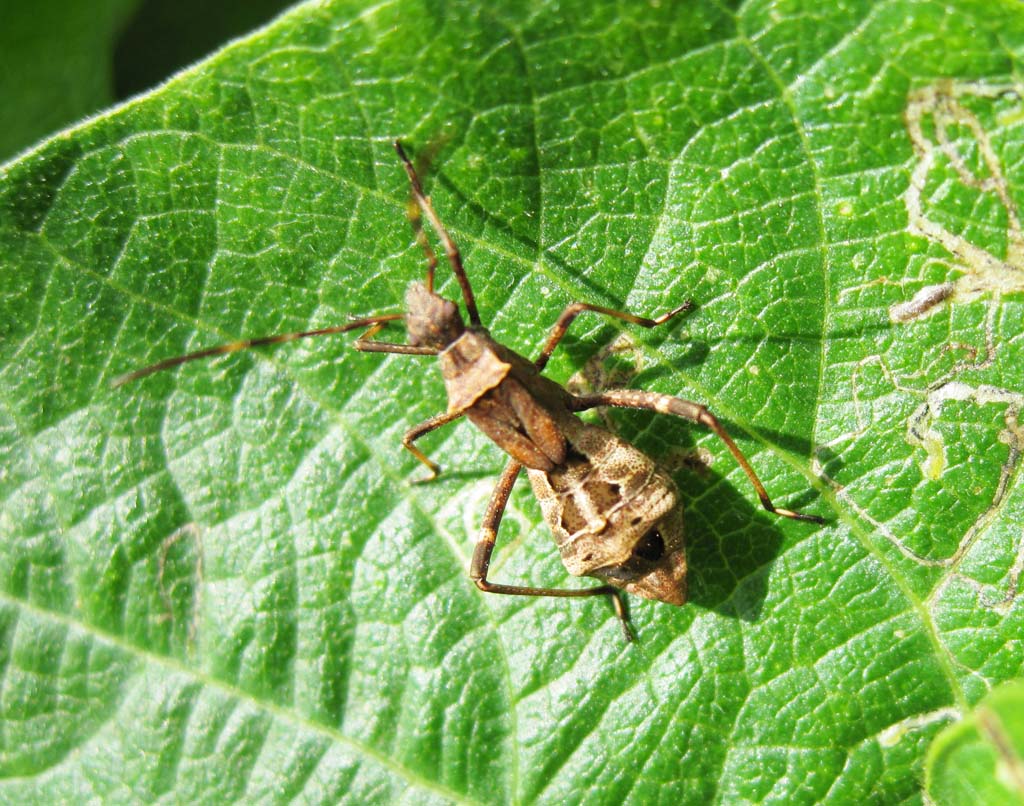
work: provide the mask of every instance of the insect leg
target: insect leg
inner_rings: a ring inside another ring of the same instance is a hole
[[[498,530],[505,508],[522,466],[517,460],[510,460],[503,471],[489,503],[481,529],[481,534],[474,551],[470,572],[470,576],[479,589],[485,592],[500,594],[531,596],[570,597],[609,596],[627,641],[633,640],[626,611],[618,589],[609,585],[577,590],[538,588],[491,583],[487,578],[490,561],[495,545]]]
[[[403,435],[402,444],[408,450],[421,462],[429,468],[430,475],[415,481],[414,483],[422,483],[431,481],[439,475],[441,468],[412,443],[418,438],[462,416],[464,411],[458,410],[453,412],[446,412],[428,419],[411,428]]]
[[[782,517],[813,522],[821,524],[825,522],[823,518],[776,507],[771,500],[760,480],[744,455],[714,415],[704,405],[666,395],[637,390],[611,390],[599,394],[575,397],[570,404],[574,411],[581,411],[601,406],[610,406],[648,410],[678,416],[705,426],[715,433],[725,444],[754,487],[764,509]]]
[[[394,146],[403,164],[410,181],[413,197],[442,242],[447,256],[462,292],[471,324],[480,326],[481,322],[470,283],[464,269],[458,248],[447,232],[433,208],[429,199],[425,194],[415,169],[399,141],[395,141]],[[428,254],[428,280],[432,281],[432,270],[429,266],[432,250]],[[417,239],[421,244],[426,241],[425,236],[421,241],[418,233]],[[415,230],[417,225],[414,221],[413,225]],[[422,234],[421,225],[418,232]]]
[[[566,333],[573,320],[581,313],[586,311],[599,313],[634,324],[649,328],[664,324],[681,312],[691,309],[693,305],[692,301],[688,300],[680,306],[653,319],[638,316],[613,309],[581,302],[574,302],[567,306],[560,315],[552,329],[547,342],[535,362],[535,366],[539,369],[543,369],[554,350]]]

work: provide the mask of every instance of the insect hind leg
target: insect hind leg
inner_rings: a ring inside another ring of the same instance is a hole
[[[680,417],[706,426],[724,443],[753,486],[764,509],[782,517],[822,524],[826,521],[819,516],[801,513],[775,506],[752,466],[728,433],[711,411],[701,404],[662,394],[636,390],[610,390],[599,394],[574,397],[571,404],[574,411],[582,411],[601,406],[608,406],[648,410]]]
[[[499,479],[488,506],[481,529],[481,534],[474,551],[470,572],[470,576],[479,589],[489,593],[526,596],[545,596],[563,598],[574,598],[596,596],[606,596],[610,597],[626,641],[633,641],[633,635],[629,625],[628,615],[619,590],[609,585],[580,589],[555,589],[508,585],[490,582],[487,575],[501,520],[512,490],[523,466],[517,460],[510,460]]]

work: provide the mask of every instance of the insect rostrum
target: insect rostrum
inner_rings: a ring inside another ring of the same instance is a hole
[[[575,318],[583,312],[597,313],[649,328],[661,325],[691,306],[688,302],[653,319],[585,303],[572,303],[559,315],[539,356],[531,361],[495,341],[481,323],[473,292],[458,249],[440,221],[400,143],[394,144],[410,181],[412,196],[409,217],[428,264],[425,281],[411,283],[406,296],[406,312],[364,317],[339,326],[241,341],[165,360],[115,379],[116,386],[196,359],[309,337],[366,329],[353,346],[362,351],[438,356],[448,395],[447,410],[407,430],[402,443],[431,471],[423,481],[433,479],[441,469],[413,443],[422,435],[465,416],[510,456],[489,503],[471,564],[470,577],[482,591],[502,594],[563,597],[610,596],[628,641],[631,637],[619,590],[675,605],[686,603],[686,561],[682,504],[672,477],[649,456],[607,430],[579,419],[576,413],[602,406],[628,407],[678,416],[708,426],[725,444],[755,488],[764,509],[783,517],[822,523],[822,518],[776,507],[744,455],[709,410],[699,404],[661,394],[624,389],[577,397],[540,373]],[[572,575],[596,577],[606,584],[585,589],[550,589],[501,584],[488,580],[488,569],[502,516],[513,487],[524,467],[567,569]],[[468,324],[464,322],[457,304],[434,293],[434,278],[438,260],[424,232],[421,216],[425,216],[440,240],[462,293]],[[373,339],[388,322],[404,321],[407,337],[405,345]]]

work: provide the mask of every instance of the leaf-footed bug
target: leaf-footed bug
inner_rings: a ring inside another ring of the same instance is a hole
[[[402,445],[431,471],[423,481],[434,479],[441,469],[413,443],[423,435],[464,416],[511,456],[491,497],[471,564],[470,577],[482,591],[510,595],[569,597],[609,596],[627,640],[632,638],[619,590],[680,606],[687,598],[685,545],[682,507],[674,480],[646,454],[605,429],[578,419],[577,413],[603,406],[643,409],[677,416],[706,426],[722,440],[752,484],[764,508],[780,517],[823,523],[823,518],[775,507],[749,462],[712,413],[702,405],[662,394],[626,389],[576,396],[540,373],[575,318],[583,312],[597,313],[648,328],[661,325],[692,306],[689,302],[652,319],[586,303],[573,302],[559,315],[539,356],[533,362],[495,341],[483,326],[459,250],[439,219],[399,141],[394,144],[411,184],[410,222],[428,263],[425,281],[411,283],[406,295],[406,312],[358,318],[339,326],[239,341],[164,360],[114,379],[115,386],[194,360],[297,339],[366,329],[353,345],[360,351],[438,356],[448,396],[447,410],[407,430]],[[500,584],[488,580],[488,570],[501,518],[516,480],[524,467],[567,569],[572,575],[596,577],[607,584],[583,589],[556,589]],[[465,325],[457,305],[433,293],[438,259],[423,230],[423,215],[440,240],[460,289],[470,324]],[[372,339],[388,322],[404,320],[407,336],[405,345]]]

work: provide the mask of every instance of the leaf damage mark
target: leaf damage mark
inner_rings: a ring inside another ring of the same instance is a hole
[[[1024,239],[1018,207],[1009,190],[1009,184],[989,129],[1019,123],[1022,113],[995,115],[990,125],[983,123],[970,104],[982,100],[993,112],[995,105],[1009,101],[1017,105],[1024,99],[1024,88],[1016,84],[991,84],[984,82],[961,82],[945,79],[909,93],[904,119],[916,160],[904,198],[910,233],[940,245],[954,257],[953,268],[964,273],[957,279],[921,288],[910,300],[890,306],[889,315],[892,322],[903,323],[923,317],[947,300],[962,303],[990,293],[996,300],[1003,294],[1024,291]],[[930,191],[935,198],[952,202],[963,189],[996,196],[1006,218],[1006,255],[1001,258],[944,225],[927,208],[929,178],[940,179],[947,175],[940,188]],[[957,189],[953,175],[962,187]]]
[[[1009,449],[999,471],[991,499],[960,538],[952,555],[938,558],[925,556],[910,547],[886,524],[873,517],[864,507],[858,504],[844,487],[826,473],[821,457],[827,453],[828,446],[821,446],[812,465],[817,476],[831,486],[837,496],[912,562],[924,567],[948,569],[950,572],[928,597],[932,601],[941,594],[951,580],[957,579],[978,591],[980,600],[985,607],[1004,613],[1016,599],[1024,566],[1024,529],[1018,536],[1015,559],[1006,576],[1006,591],[996,600],[982,590],[990,587],[959,572],[961,564],[978,541],[997,520],[1021,468],[1021,459],[1024,454],[1024,425],[1019,421],[1024,406],[1024,393],[987,384],[971,385],[955,380],[956,372],[947,375],[923,391],[906,387],[898,381],[880,357],[874,357],[868,362],[878,363],[883,374],[898,392],[923,396],[922,401],[906,421],[906,443],[924,451],[925,456],[921,464],[923,478],[932,481],[938,480],[947,466],[945,440],[937,425],[947,402],[965,402],[977,406],[998,405],[1006,407],[1003,413],[1004,426],[996,438]],[[863,434],[867,429],[867,422],[858,410],[858,430]],[[855,404],[857,383],[855,370],[854,385]]]
[[[907,735],[929,727],[935,724],[954,722],[962,718],[962,714],[958,709],[950,707],[943,707],[930,712],[912,715],[890,725],[878,733],[875,737],[881,747],[893,747],[898,745]]]
[[[999,440],[1010,447],[1008,463],[1012,460],[1015,467],[1024,446],[1024,434],[1018,421],[1024,398],[1021,393],[982,384],[975,388],[958,381],[949,381],[929,391],[925,400],[908,419],[906,442],[924,450],[928,457],[922,465],[923,476],[932,480],[940,478],[945,466],[945,447],[941,433],[932,426],[941,415],[943,406],[946,401],[968,401],[977,405],[1002,404],[1007,406],[1005,417],[1006,427],[999,435]],[[1005,486],[1005,471],[1000,480],[1000,487]]]
[[[1019,468],[1024,446],[1024,430],[1020,423],[1020,415],[1024,402],[1024,394],[983,384],[975,387],[956,381],[950,381],[930,391],[926,399],[908,420],[907,442],[925,449],[928,456],[922,469],[926,477],[933,472],[941,473],[944,466],[945,447],[940,432],[932,426],[941,415],[943,404],[949,401],[968,401],[980,406],[998,404],[1007,406],[1003,417],[1007,427],[999,432],[998,439],[1010,449],[1000,471],[991,502],[966,531],[952,557],[939,563],[955,570],[988,527],[994,522],[1002,507]],[[1018,543],[1016,560],[1009,574],[1006,592],[999,601],[983,601],[988,608],[1003,610],[1016,598],[1021,571],[1024,566],[1024,538]],[[948,577],[932,596],[939,594],[949,582]],[[968,577],[960,577],[975,588],[981,587]],[[938,465],[932,464],[937,458]]]

